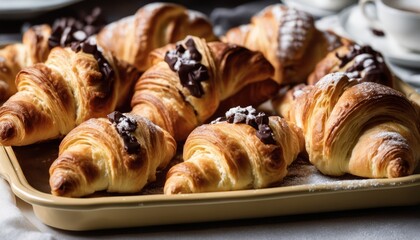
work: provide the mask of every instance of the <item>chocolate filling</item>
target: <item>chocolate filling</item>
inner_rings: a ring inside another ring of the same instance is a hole
[[[387,82],[389,71],[381,54],[373,49],[372,47],[365,45],[363,46],[355,45],[351,47],[350,52],[345,55],[340,56],[336,52],[336,56],[341,62],[339,67],[341,68],[345,66],[350,62],[354,60],[354,64],[347,68],[346,73],[351,78],[362,78],[361,73],[365,70],[364,80],[369,81],[377,81],[378,79],[382,79]]]
[[[137,128],[137,124],[136,120],[130,117],[128,117],[117,111],[115,111],[107,115],[108,118],[111,123],[113,123],[117,131],[122,138],[124,142],[124,149],[130,154],[140,153],[141,147],[137,140],[133,134]]]
[[[167,52],[164,59],[168,64],[172,71],[177,72],[179,76],[182,86],[187,88],[194,97],[201,97],[204,93],[201,83],[201,81],[209,80],[209,76],[207,67],[200,63],[202,56],[197,49],[194,40],[190,37],[186,42],[184,47],[181,43],[177,43],[175,49]]]
[[[220,117],[210,123],[215,124],[221,122],[225,122],[237,124],[238,123],[243,123],[247,124],[251,126],[257,130],[256,135],[263,143],[268,144],[275,144],[274,135],[272,130],[269,125],[269,119],[267,115],[263,112],[257,113],[256,109],[249,106],[245,108],[238,107],[232,108],[225,113],[225,117]]]
[[[106,23],[101,13],[101,9],[97,7],[92,10],[92,12],[84,17],[82,13],[79,19],[71,17],[65,17],[58,19],[53,23],[51,36],[49,38],[48,43],[50,48],[58,46],[66,47],[75,42],[80,42],[84,41],[89,37],[97,33],[104,27]]]
[[[114,71],[107,60],[106,59],[103,55],[101,51],[99,51],[97,45],[92,43],[88,41],[83,41],[85,42],[73,42],[71,45],[71,49],[77,53],[77,52],[82,51],[88,54],[92,54],[97,61],[98,63],[99,69],[102,74],[102,80],[105,81],[112,78],[114,75]],[[106,90],[106,91],[109,92],[111,87],[110,80]]]

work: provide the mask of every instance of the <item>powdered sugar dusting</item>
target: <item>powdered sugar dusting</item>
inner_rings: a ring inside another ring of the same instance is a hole
[[[143,9],[148,12],[152,12],[159,8],[160,8],[165,4],[161,2],[156,2],[154,3],[150,3],[144,6]]]
[[[287,175],[279,186],[283,187],[288,186],[293,186],[304,185],[308,186],[308,190],[311,192],[318,191],[323,189],[327,189],[336,191],[343,190],[350,190],[364,188],[375,188],[383,186],[386,184],[379,179],[366,179],[355,176],[349,174],[338,177],[328,176],[323,174],[316,169],[317,168],[303,158],[298,158],[289,166]],[[396,182],[392,184],[398,185],[400,183]]]
[[[280,58],[284,59],[289,58],[293,58],[296,54],[303,47],[309,31],[313,26],[314,22],[312,17],[308,14],[302,11],[297,10],[293,8],[286,8],[282,9],[280,5],[272,9],[274,14],[280,23],[279,36],[278,35],[279,46],[277,54]]]
[[[328,87],[328,86],[332,84],[336,84],[338,82],[342,79],[349,81],[349,79],[347,75],[345,73],[341,72],[334,72],[336,73],[332,73],[328,74],[319,80],[316,84],[317,88],[324,89]]]
[[[387,140],[382,142],[384,143],[379,147],[378,151],[386,151],[392,148],[389,148],[392,146],[405,149],[409,149],[410,147],[406,139],[404,138],[399,134],[395,132],[388,132],[384,131],[376,134],[374,137],[379,139],[383,139]]]

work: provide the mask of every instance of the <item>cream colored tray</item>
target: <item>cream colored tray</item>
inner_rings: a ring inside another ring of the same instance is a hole
[[[394,179],[359,179],[352,176],[345,176],[341,178],[334,178],[323,176],[311,165],[303,159],[299,159],[290,167],[288,175],[282,184],[265,189],[169,196],[162,195],[162,186],[165,172],[158,174],[158,181],[137,195],[119,196],[102,193],[86,198],[77,199],[58,197],[49,194],[48,177],[48,168],[56,156],[57,142],[51,142],[24,147],[0,147],[0,174],[9,182],[14,193],[20,198],[33,206],[34,213],[42,222],[53,227],[69,230],[87,230],[197,222],[252,218],[297,214],[378,207],[410,205],[420,204],[420,170],[416,169],[416,175]]]

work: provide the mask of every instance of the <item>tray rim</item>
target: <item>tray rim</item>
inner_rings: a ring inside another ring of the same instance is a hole
[[[89,198],[71,198],[55,196],[40,191],[32,187],[26,179],[16,157],[12,148],[0,146],[0,176],[3,176],[9,183],[14,194],[29,204],[58,209],[75,210],[73,211],[100,209],[101,208],[125,208],[136,207],[134,208],[164,206],[168,205],[173,206],[195,204],[201,205],[228,202],[245,202],[260,201],[263,199],[274,199],[311,196],[319,194],[334,194],[346,192],[354,192],[380,190],[384,190],[399,188],[418,188],[420,191],[420,174],[414,174],[409,176],[391,179],[372,179],[350,180],[341,180],[337,182],[332,182],[313,184],[315,183],[290,186],[286,186],[258,189],[203,193],[186,194],[172,195],[170,196],[162,194],[140,195],[95,197]],[[355,181],[359,184],[354,186]],[[420,198],[417,203],[420,204]]]

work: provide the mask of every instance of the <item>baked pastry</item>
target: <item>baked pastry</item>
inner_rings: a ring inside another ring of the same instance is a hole
[[[130,98],[130,93],[133,85],[139,76],[139,72],[132,66],[118,61],[108,53],[99,51],[96,46],[88,41],[75,45],[71,48],[65,48],[57,47],[52,49],[45,63],[39,63],[20,71],[16,78],[17,93],[10,97],[0,108],[0,145],[27,145],[40,141],[62,137],[81,122],[93,117],[102,117],[127,103]]]
[[[146,5],[141,8],[133,15],[129,16],[107,25],[100,32],[97,37],[98,44],[104,48],[112,52],[116,57],[136,66],[140,71],[144,71],[149,67],[147,60],[148,54],[154,49],[165,46],[169,43],[174,43],[183,39],[188,35],[204,38],[210,42],[217,39],[213,32],[213,26],[205,15],[196,11],[187,9],[180,5],[172,3],[158,3],[151,3]]]
[[[374,81],[394,88],[394,79],[381,53],[375,51],[372,47],[365,45],[352,44],[343,46],[336,49],[327,54],[327,56],[317,64],[314,70],[308,78],[308,84],[314,84],[327,74],[335,72],[345,72],[349,78],[357,78],[361,81]]]
[[[0,101],[6,100],[17,91],[15,84],[15,80],[17,73],[25,67],[30,66],[36,63],[45,62],[51,49],[56,46],[60,46],[64,47],[69,46],[74,42],[80,42],[97,33],[104,23],[102,19],[101,10],[98,8],[94,8],[91,13],[83,18],[78,19],[71,17],[65,17],[57,19],[52,26],[46,24],[36,25],[29,28],[24,34],[22,39],[22,43],[11,44],[6,46],[0,50]]]
[[[172,134],[177,141],[183,141],[194,128],[206,122],[217,110],[222,105],[225,109],[228,104],[236,104],[233,96],[242,102],[247,99],[248,104],[257,105],[275,95],[278,89],[278,85],[271,78],[274,71],[270,63],[265,59],[261,53],[251,51],[246,48],[220,42],[212,42],[208,43],[203,39],[189,35],[182,41],[176,44],[176,47],[167,52],[163,59],[144,72],[135,85],[134,93],[131,104],[133,113],[147,118]],[[258,96],[267,96],[263,99],[249,95],[239,97],[239,93],[257,94],[256,90],[265,92],[258,92]],[[259,87],[259,83],[271,85],[271,88]],[[252,86],[255,90],[248,89],[241,92],[247,86]],[[223,104],[226,99],[226,105]]]
[[[104,191],[116,193],[137,193],[148,183],[155,180],[157,170],[165,167],[176,153],[176,142],[168,133],[145,118],[125,113],[113,112],[106,118],[94,118],[82,123],[71,131],[62,141],[60,145],[58,158],[53,162],[49,170],[50,176],[49,180],[52,194],[57,196],[76,197],[86,196],[98,191]]]
[[[374,50],[369,45],[363,45],[353,44],[340,47],[330,53],[322,60],[318,64],[308,78],[307,84],[313,85],[324,76],[330,73],[337,72],[345,72],[349,78],[356,78],[360,81],[373,81],[393,88],[404,93],[406,97],[420,106],[420,94],[413,88],[393,74],[387,65],[381,53]]]
[[[185,142],[183,154],[184,161],[171,167],[168,172],[164,188],[164,194],[192,193],[264,188],[281,181],[287,175],[287,167],[297,158],[298,154],[304,152],[305,147],[301,129],[277,116],[269,117],[262,112],[258,113],[254,108],[250,107],[243,108],[237,107],[226,112],[226,118],[220,118],[209,124],[202,125],[193,130]]]
[[[347,173],[361,177],[374,178],[394,178],[412,174],[418,163],[420,156],[420,129],[418,121],[419,116],[415,106],[400,92],[384,85],[373,82],[361,82],[349,79],[346,73],[332,73],[327,75],[314,85],[292,89],[293,93],[288,94],[284,100],[288,106],[278,109],[281,115],[301,128],[305,137],[307,151],[309,155],[309,159],[323,174],[338,176]]]
[[[47,57],[49,52],[48,39],[51,33],[51,28],[47,25],[38,25],[30,28],[24,33],[22,43],[11,44],[6,46],[0,50],[0,101],[4,101],[7,99],[17,91],[14,81],[17,74],[22,68],[44,61]]]
[[[238,44],[246,47],[252,50],[261,51],[275,68],[275,74],[274,78],[278,83],[286,85],[289,84],[304,83],[318,61],[325,57],[332,50],[351,41],[349,41],[331,32],[318,30],[315,26],[313,17],[308,13],[280,4],[274,4],[265,8],[251,18],[250,24],[241,25],[228,31],[222,39],[223,41]]]

